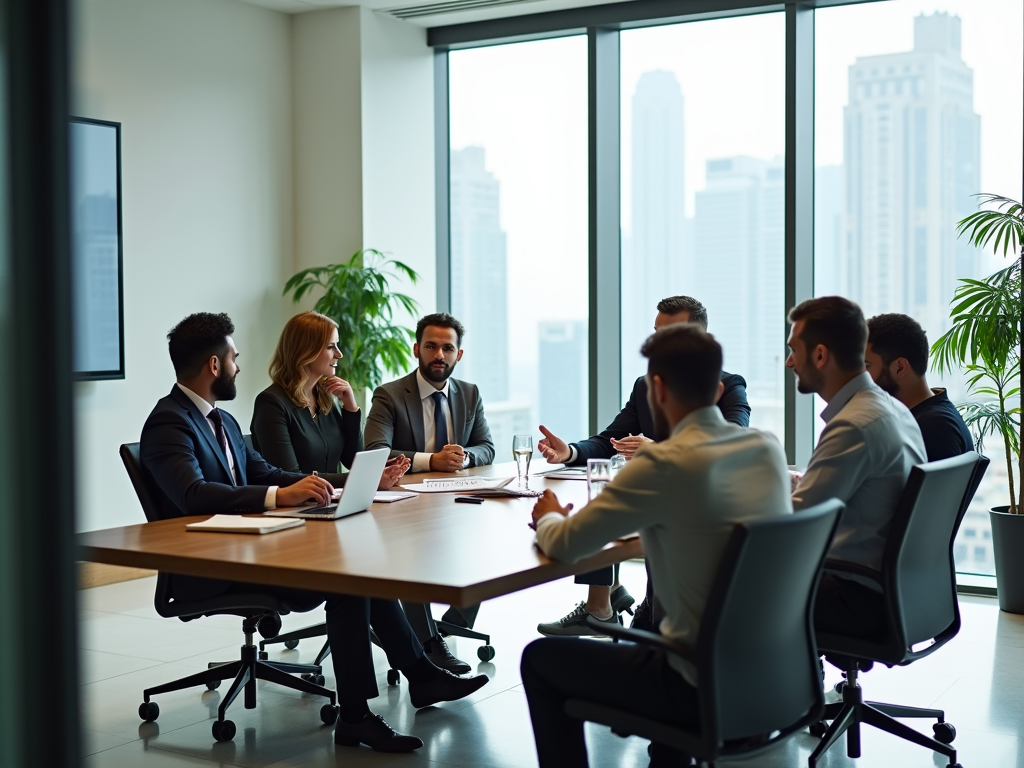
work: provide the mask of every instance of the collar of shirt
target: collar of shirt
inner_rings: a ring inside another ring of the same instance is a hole
[[[671,433],[673,437],[688,426],[698,424],[722,424],[726,423],[723,415],[716,405],[696,409],[688,414],[676,424]]]
[[[856,376],[840,389],[820,414],[820,418],[826,423],[830,422],[855,395],[862,390],[875,386],[870,374],[865,371]]]
[[[200,411],[201,415],[206,419],[215,407],[203,398],[190,389],[179,383],[176,383],[180,390],[187,395]]]
[[[444,395],[446,400],[449,398],[449,389],[450,379],[446,379],[443,387],[439,390],[434,387],[432,383],[428,382],[423,376],[421,371],[417,369],[416,376],[421,401],[431,397],[434,392],[440,392]]]

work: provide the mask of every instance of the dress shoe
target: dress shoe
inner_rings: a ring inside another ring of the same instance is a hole
[[[436,635],[422,645],[428,658],[436,667],[447,670],[455,674],[460,675],[471,671],[471,665],[455,657],[450,651],[444,639],[440,635]]]
[[[594,616],[586,610],[584,602],[580,602],[574,610],[556,622],[542,623],[537,626],[538,632],[544,635],[553,636],[604,636],[606,634],[588,625],[588,618]],[[593,617],[598,622],[610,625],[619,625],[618,614],[613,612],[610,618],[604,619]]]
[[[653,623],[653,617],[650,603],[646,597],[636,608],[629,628],[654,632],[657,631]]]
[[[453,607],[449,607],[442,616],[442,621],[464,628],[468,628],[468,624],[460,611]]]
[[[627,612],[632,616],[634,611],[630,608],[636,601],[625,588],[621,585],[610,593],[610,601],[612,609],[615,613]]]
[[[415,708],[422,708],[441,702],[458,700],[476,691],[490,681],[487,675],[479,675],[467,678],[459,677],[441,668],[437,677],[427,682],[409,682],[409,689],[410,701]]]
[[[337,721],[335,733],[335,744],[355,747],[362,743],[376,751],[392,753],[410,752],[423,746],[423,742],[418,737],[396,733],[380,715],[365,715],[359,723],[349,723],[342,720]]]

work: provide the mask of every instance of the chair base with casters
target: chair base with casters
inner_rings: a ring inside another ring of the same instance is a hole
[[[807,762],[810,768],[816,768],[819,759],[846,733],[847,753],[850,758],[859,758],[861,754],[860,724],[868,725],[946,756],[949,761],[948,768],[962,768],[957,761],[956,749],[950,746],[956,735],[955,727],[946,721],[943,710],[911,707],[863,700],[863,691],[858,681],[858,673],[868,671],[872,666],[871,662],[826,657],[829,662],[844,669],[845,680],[836,685],[836,690],[843,694],[843,701],[825,705],[824,721],[811,727],[811,733],[822,738]],[[934,718],[938,722],[932,726],[935,738],[930,738],[894,718]],[[826,728],[826,720],[831,722]]]
[[[293,650],[298,647],[300,640],[326,636],[326,624],[320,624],[282,634],[272,638],[261,640],[259,647],[259,660],[265,661],[270,657],[264,648],[268,645],[283,643],[287,649]],[[331,650],[329,642],[325,642],[314,661],[314,665],[321,665],[330,654]],[[387,682],[389,687],[397,687],[400,682],[400,673],[397,669],[389,668],[387,674]],[[371,627],[370,634],[371,642],[379,647],[383,647],[379,639]],[[307,675],[303,675],[303,679],[308,679]]]
[[[279,626],[280,619],[275,614],[258,614],[243,618],[243,632],[246,638],[238,661],[213,664],[205,671],[145,690],[143,694],[144,701],[139,708],[139,717],[147,722],[154,722],[159,717],[159,706],[150,699],[155,695],[202,685],[212,690],[219,687],[221,681],[231,679],[231,684],[218,708],[218,716],[211,729],[216,741],[227,741],[233,738],[236,730],[233,722],[225,718],[226,710],[240,694],[244,693],[244,705],[246,709],[256,708],[257,680],[265,680],[300,692],[327,697],[330,702],[321,708],[320,717],[325,725],[334,725],[339,713],[335,692],[320,685],[292,676],[298,674],[313,675],[322,682],[322,670],[319,665],[293,664],[260,661],[257,657],[257,648],[252,639],[261,621],[272,616]]]
[[[479,640],[485,644],[477,648],[477,656],[480,661],[487,662],[492,661],[496,654],[495,650],[491,644],[490,636],[444,620],[434,620],[440,635],[447,637],[452,636],[468,639]]]

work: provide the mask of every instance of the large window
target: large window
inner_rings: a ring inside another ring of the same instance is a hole
[[[815,291],[819,295],[838,293],[859,302],[867,317],[886,312],[905,313],[919,320],[932,342],[949,328],[949,306],[958,278],[981,278],[1003,265],[1000,260],[957,239],[955,223],[976,208],[972,194],[986,191],[1020,199],[1022,159],[1022,36],[1024,4],[1016,0],[895,0],[821,10],[816,13],[816,169]],[[990,439],[985,452],[994,459],[963,525],[954,551],[959,570],[983,574],[994,572],[987,508],[1008,503],[1007,476],[999,442]],[[946,388],[955,404],[968,399],[964,376],[931,373],[929,385]]]
[[[456,51],[449,54],[450,156],[450,276],[452,313],[466,324],[465,354],[456,375],[479,385],[500,461],[510,459],[513,434],[534,433],[541,422],[569,441],[586,437],[588,407],[588,268],[587,37],[573,37]]]
[[[784,256],[785,22],[780,13],[630,30],[621,34],[622,302],[622,387],[625,395],[646,368],[637,350],[652,328],[659,299],[681,293],[699,299],[709,310],[709,329],[724,346],[725,368],[746,378],[753,425],[773,431],[782,439],[784,423]]]

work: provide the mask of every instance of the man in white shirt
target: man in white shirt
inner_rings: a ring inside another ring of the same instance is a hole
[[[688,646],[696,642],[705,605],[727,540],[736,522],[787,514],[792,511],[784,451],[773,436],[727,423],[715,404],[721,389],[722,348],[709,334],[693,324],[677,324],[658,331],[645,342],[642,352],[648,359],[648,399],[659,433],[672,436],[637,453],[605,490],[572,517],[549,489],[537,503],[533,513],[539,546],[548,556],[571,563],[593,554],[615,538],[639,531],[665,613],[660,633]],[[563,704],[571,697],[628,707],[638,714],[693,728],[699,719],[695,670],[685,662],[648,647],[601,643],[578,638],[547,637],[528,645],[520,667],[531,713],[541,768],[588,765],[582,723],[566,715]],[[688,758],[662,745],[652,746],[652,765],[675,765]]]
[[[846,504],[828,557],[880,570],[888,529],[913,466],[928,461],[921,433],[909,409],[879,388],[865,370],[865,349],[869,331],[859,306],[845,298],[831,296],[807,300],[790,311],[791,332],[788,342],[791,352],[785,363],[795,373],[799,392],[819,395],[829,405],[820,413],[825,425],[806,470],[793,492],[793,506],[798,512],[831,498],[837,498]],[[881,586],[871,579],[825,572],[821,579],[815,606],[815,627],[827,631],[870,638],[883,629]]]

